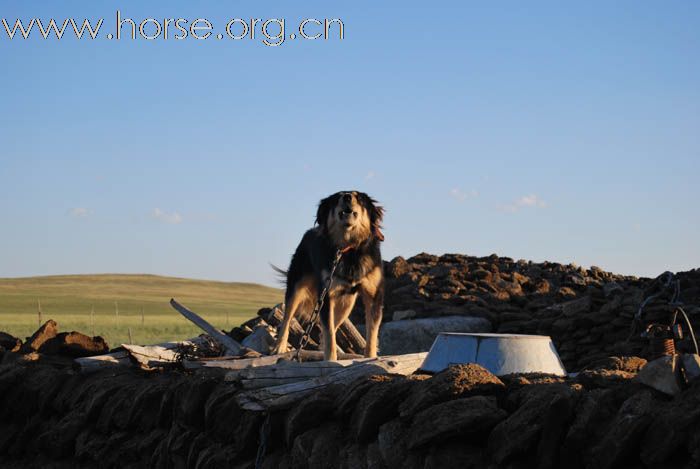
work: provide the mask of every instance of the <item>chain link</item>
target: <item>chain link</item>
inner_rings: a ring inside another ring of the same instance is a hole
[[[304,333],[297,348],[294,359],[300,363],[300,351],[307,345],[310,338],[310,334],[317,320],[324,303],[325,298],[328,294],[334,275],[343,254],[342,250],[338,249],[327,281],[320,295]],[[266,454],[267,442],[271,429],[271,413],[269,410],[266,414],[265,419],[260,429],[260,433],[258,450],[256,455],[255,466],[256,469],[261,469]]]
[[[300,354],[303,349],[309,342],[311,332],[317,321],[329,290],[336,270],[339,264],[343,254],[343,250],[339,249],[336,252],[335,258],[327,281],[321,293],[309,320],[307,326],[298,346],[296,352],[294,359],[295,361],[300,362]]]
[[[260,429],[260,439],[258,449],[256,456],[255,465],[255,469],[261,469],[263,463],[267,448],[267,442],[271,429],[271,413],[269,410],[266,414],[265,419]]]

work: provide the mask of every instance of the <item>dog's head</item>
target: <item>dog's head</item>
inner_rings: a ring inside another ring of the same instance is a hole
[[[338,247],[356,246],[373,237],[380,241],[384,241],[384,236],[381,230],[381,226],[384,210],[377,202],[365,193],[354,191],[345,191],[336,193],[322,200],[319,205],[316,218],[316,222],[331,238]]]

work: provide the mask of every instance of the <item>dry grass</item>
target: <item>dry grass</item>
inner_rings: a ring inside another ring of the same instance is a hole
[[[201,331],[169,306],[169,299],[173,297],[221,329],[229,329],[254,315],[260,307],[273,305],[282,301],[283,294],[281,290],[254,284],[194,280],[147,275],[124,275],[104,274],[55,276],[12,279],[0,279],[0,329],[22,338],[30,335],[38,326],[38,301],[41,302],[42,320],[53,319],[57,321],[60,330],[76,330],[105,337],[111,347],[128,342],[128,331],[131,327],[133,342],[145,344],[197,336]],[[94,315],[91,320],[91,311],[94,307]]]

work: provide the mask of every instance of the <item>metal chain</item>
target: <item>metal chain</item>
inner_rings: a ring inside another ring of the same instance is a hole
[[[310,338],[310,334],[317,320],[329,290],[336,270],[339,264],[343,254],[343,250],[339,249],[336,252],[335,258],[327,281],[321,293],[309,320],[305,331],[297,348],[294,360],[300,363],[300,354],[302,350],[308,343]]]
[[[301,339],[294,358],[296,361],[300,361],[300,352],[308,343],[311,331],[319,315],[329,290],[336,270],[340,262],[343,252],[342,250],[338,249],[327,281],[314,309],[306,329]],[[261,469],[265,457],[267,446],[267,441],[269,437],[271,429],[271,413],[269,410],[266,414],[265,419],[260,429],[259,445],[256,456],[255,465],[255,469]]]
[[[267,446],[267,442],[271,429],[271,412],[268,411],[266,414],[265,419],[260,429],[260,439],[258,449],[256,456],[255,465],[255,469],[261,469],[263,464]]]

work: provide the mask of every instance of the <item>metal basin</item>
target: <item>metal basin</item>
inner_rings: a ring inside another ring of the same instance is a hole
[[[513,334],[472,333],[440,333],[434,342],[420,370],[427,372],[434,373],[441,371],[454,364],[476,363],[498,376],[514,373],[537,372],[565,376],[566,372],[550,337],[546,336]]]

